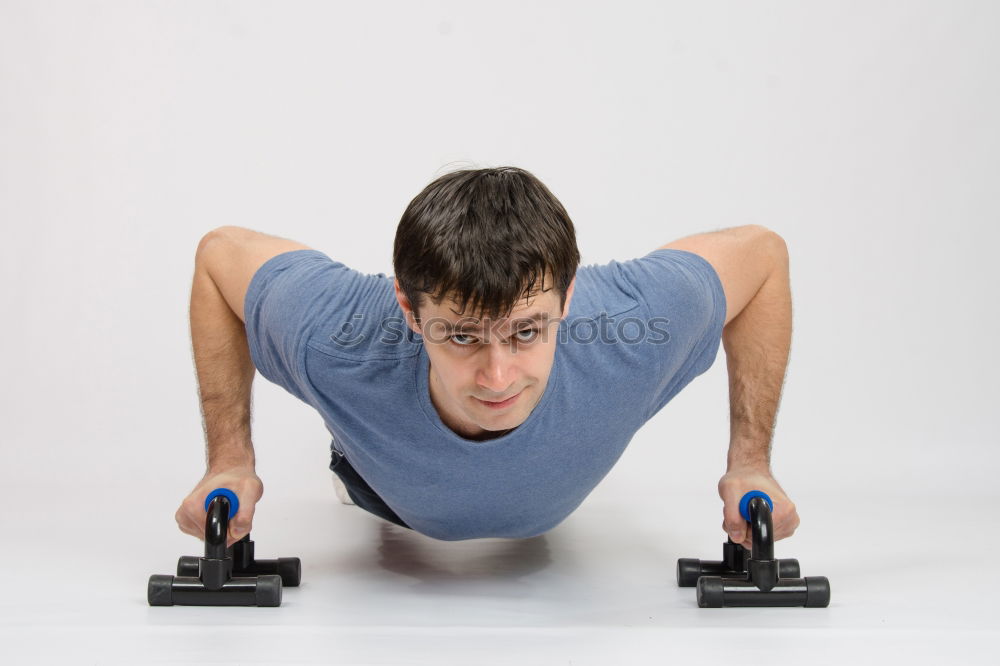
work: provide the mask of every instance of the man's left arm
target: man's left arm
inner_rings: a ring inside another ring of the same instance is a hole
[[[734,542],[750,549],[751,539],[747,523],[739,514],[739,500],[749,490],[762,490],[770,496],[774,504],[772,523],[775,541],[791,536],[800,523],[795,506],[774,478],[770,469],[770,446],[790,349],[792,318],[788,252],[784,240],[776,233],[760,225],[747,225],[688,237],[666,244],[662,249],[680,249],[696,253],[712,264],[720,278],[727,301],[727,314],[722,339],[727,359],[730,401],[730,443],[727,458],[727,473],[719,480],[718,491],[723,503],[723,528]]]

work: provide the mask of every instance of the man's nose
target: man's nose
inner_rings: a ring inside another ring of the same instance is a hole
[[[493,393],[495,397],[511,397],[506,394],[514,382],[516,355],[516,348],[501,341],[494,340],[489,344],[485,355],[485,364],[479,369],[478,380],[479,385]]]

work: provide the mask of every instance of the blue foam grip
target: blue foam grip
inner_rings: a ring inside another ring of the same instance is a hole
[[[209,493],[205,501],[205,510],[208,511],[211,500],[218,496],[223,496],[228,498],[230,506],[229,517],[227,518],[232,519],[234,515],[238,512],[239,506],[238,498],[234,492],[226,488],[217,488]]]
[[[770,497],[762,491],[754,490],[746,493],[740,501],[739,507],[740,513],[744,520],[749,522],[750,520],[749,510],[748,509],[750,500],[756,497],[762,497],[767,503],[771,511],[773,511],[773,503]]]

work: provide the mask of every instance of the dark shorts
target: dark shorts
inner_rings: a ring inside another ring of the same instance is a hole
[[[331,461],[330,468],[344,483],[350,497],[357,506],[381,518],[406,528],[411,529],[375,492],[350,464],[346,457],[335,449],[331,448]]]

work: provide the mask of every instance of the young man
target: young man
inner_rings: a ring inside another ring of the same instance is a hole
[[[762,226],[750,225],[682,238],[629,261],[580,267],[573,225],[563,206],[537,178],[522,169],[507,167],[452,172],[433,181],[409,204],[399,224],[394,245],[394,276],[363,274],[303,244],[228,225],[206,234],[198,249],[191,304],[192,333],[207,439],[207,473],[176,512],[182,531],[203,538],[206,494],[215,487],[228,486],[242,499],[231,525],[230,545],[248,532],[264,486],[256,473],[250,433],[250,393],[254,369],[319,411],[331,435],[331,468],[355,504],[385,519],[442,541],[491,537],[525,538],[547,532],[572,513],[614,465],[637,430],[714,361],[721,341],[726,349],[730,381],[731,435],[727,471],[718,484],[724,515],[723,527],[734,541],[750,548],[750,535],[737,507],[744,492],[760,488],[772,497],[774,539],[789,537],[800,523],[796,509],[770,473],[770,441],[790,346],[791,310],[787,251],[781,237]]]

